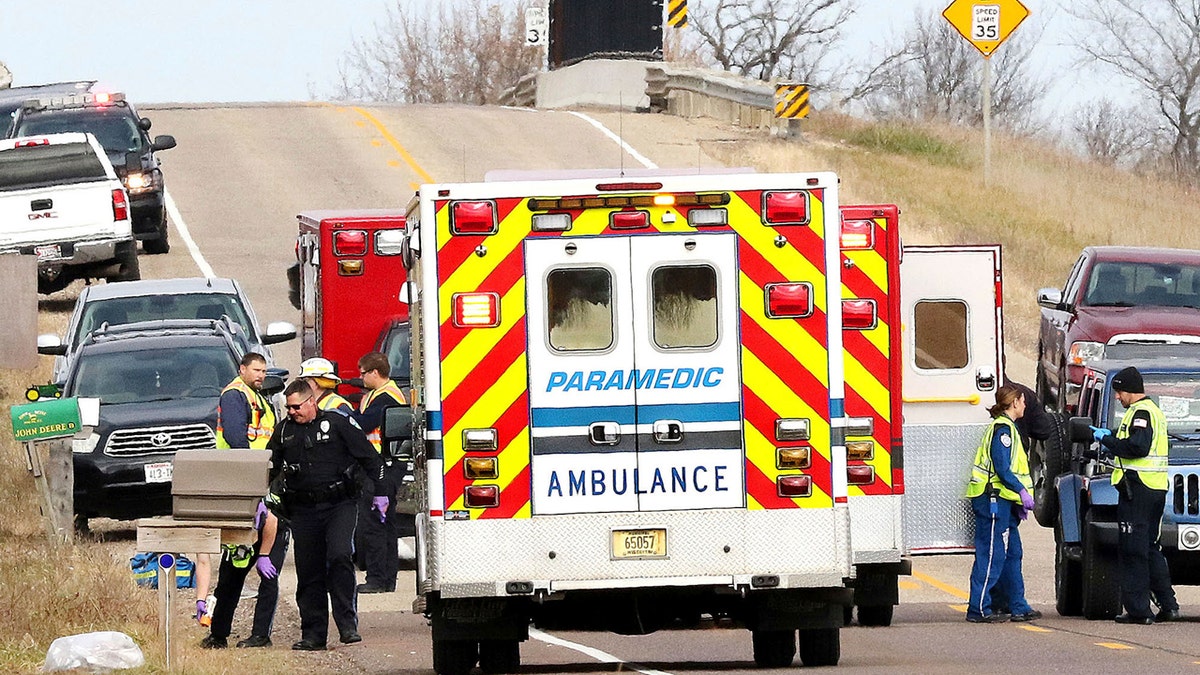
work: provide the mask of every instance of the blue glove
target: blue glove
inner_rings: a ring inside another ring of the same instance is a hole
[[[267,507],[264,501],[259,501],[254,520],[254,526],[256,530],[261,530],[265,524],[267,515]]]
[[[255,567],[259,574],[265,579],[272,579],[278,576],[278,571],[268,556],[260,555],[255,563]]]
[[[1026,490],[1022,489],[1019,494],[1020,496],[1022,509],[1027,512],[1033,510],[1035,506],[1035,501],[1032,495]],[[1026,517],[1022,514],[1022,520]]]
[[[387,516],[386,512],[388,507],[388,498],[384,496],[376,496],[372,498],[372,510],[377,512],[381,523],[386,521]]]
[[[1112,434],[1111,430],[1104,428],[1100,428],[1092,426],[1089,426],[1092,432],[1095,441],[1100,442],[1103,438]]]
[[[198,621],[207,614],[206,600],[202,599],[196,601],[196,613],[194,618]]]

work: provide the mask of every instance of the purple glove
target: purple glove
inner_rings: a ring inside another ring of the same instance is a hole
[[[268,556],[260,555],[255,563],[255,567],[259,574],[265,579],[272,579],[278,576],[278,571]]]
[[[1035,501],[1031,494],[1026,490],[1022,489],[1020,493],[1021,503],[1024,510],[1031,511],[1035,508]]]
[[[1018,515],[1021,521],[1027,520],[1029,512],[1023,505],[1018,508]]]
[[[260,500],[256,512],[254,520],[254,526],[256,530],[261,530],[265,524],[267,515],[267,508],[265,502]]]
[[[372,498],[372,510],[377,512],[381,523],[386,521],[387,514],[386,513],[388,506],[388,498],[384,496],[376,496]]]
[[[202,599],[196,601],[196,613],[194,618],[199,621],[201,618],[207,614],[207,609],[206,600]]]

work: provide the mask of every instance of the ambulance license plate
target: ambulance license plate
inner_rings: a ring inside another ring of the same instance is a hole
[[[666,558],[666,529],[639,529],[637,530],[613,530],[611,539],[612,559],[633,559]]]
[[[171,482],[172,478],[172,468],[173,466],[171,462],[158,462],[144,465],[145,477],[147,483],[158,483]]]

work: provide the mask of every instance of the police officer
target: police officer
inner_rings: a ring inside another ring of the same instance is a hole
[[[239,366],[239,374],[222,390],[217,409],[216,440],[218,448],[265,448],[276,422],[275,411],[260,391],[267,373],[265,357],[255,352],[249,352],[242,359]]]
[[[354,408],[350,402],[336,393],[336,386],[342,381],[337,375],[332,363],[328,360],[320,357],[313,357],[302,362],[299,377],[308,381],[313,389],[318,408],[322,410],[331,410],[347,415],[354,413]]]
[[[1018,525],[1035,506],[1030,491],[1032,485],[1027,460],[1015,422],[1021,418],[1026,408],[1025,398],[1016,387],[1006,383],[995,392],[996,404],[988,409],[993,418],[984,434],[977,452],[966,494],[971,501],[975,519],[975,559],[970,578],[970,594],[966,620],[975,623],[996,623],[1008,621],[1030,621],[1041,617],[1041,613],[1031,608],[1026,601],[1021,566],[1023,554]],[[993,611],[992,592],[999,587],[1011,608],[1012,614]]]
[[[1145,395],[1142,374],[1134,367],[1126,367],[1112,378],[1112,387],[1125,412],[1115,435],[1108,429],[1092,427],[1093,436],[1101,445],[1100,454],[1115,457],[1111,483],[1118,487],[1118,515],[1119,533],[1118,564],[1120,577],[1121,599],[1125,612],[1115,618],[1116,622],[1148,625],[1158,621],[1174,621],[1179,619],[1179,608],[1170,580],[1168,566],[1159,544],[1160,529],[1168,486],[1168,450],[1166,418],[1156,404]],[[1161,610],[1153,616],[1150,605],[1152,591]]]
[[[370,352],[361,357],[358,364],[364,387],[368,390],[361,400],[358,414],[354,416],[385,463],[384,480],[388,498],[388,519],[383,523],[362,514],[368,514],[371,506],[368,500],[360,499],[360,528],[357,542],[363,556],[366,572],[366,583],[358,585],[358,593],[381,593],[394,591],[399,567],[398,539],[402,535],[399,528],[400,520],[394,513],[397,490],[402,468],[383,443],[381,427],[386,409],[406,405],[404,395],[390,377],[390,362],[382,352]]]
[[[359,489],[355,468],[361,467],[369,478],[375,479],[377,488],[382,485],[382,461],[356,423],[350,417],[318,409],[310,385],[298,379],[289,384],[285,391],[288,418],[278,425],[268,443],[272,456],[272,482],[282,474],[284,483],[282,498],[289,512],[294,541],[297,578],[296,598],[301,618],[301,640],[292,645],[293,650],[325,650],[330,606],[342,643],[349,644],[362,641],[357,629],[355,578],[352,555]],[[373,516],[381,520],[386,518],[387,497],[377,492],[373,501]]]

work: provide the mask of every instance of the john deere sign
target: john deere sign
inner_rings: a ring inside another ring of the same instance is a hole
[[[44,400],[25,405],[14,405],[11,409],[12,427],[17,441],[28,441],[68,436],[74,435],[80,429],[80,416],[78,404],[75,398]]]

